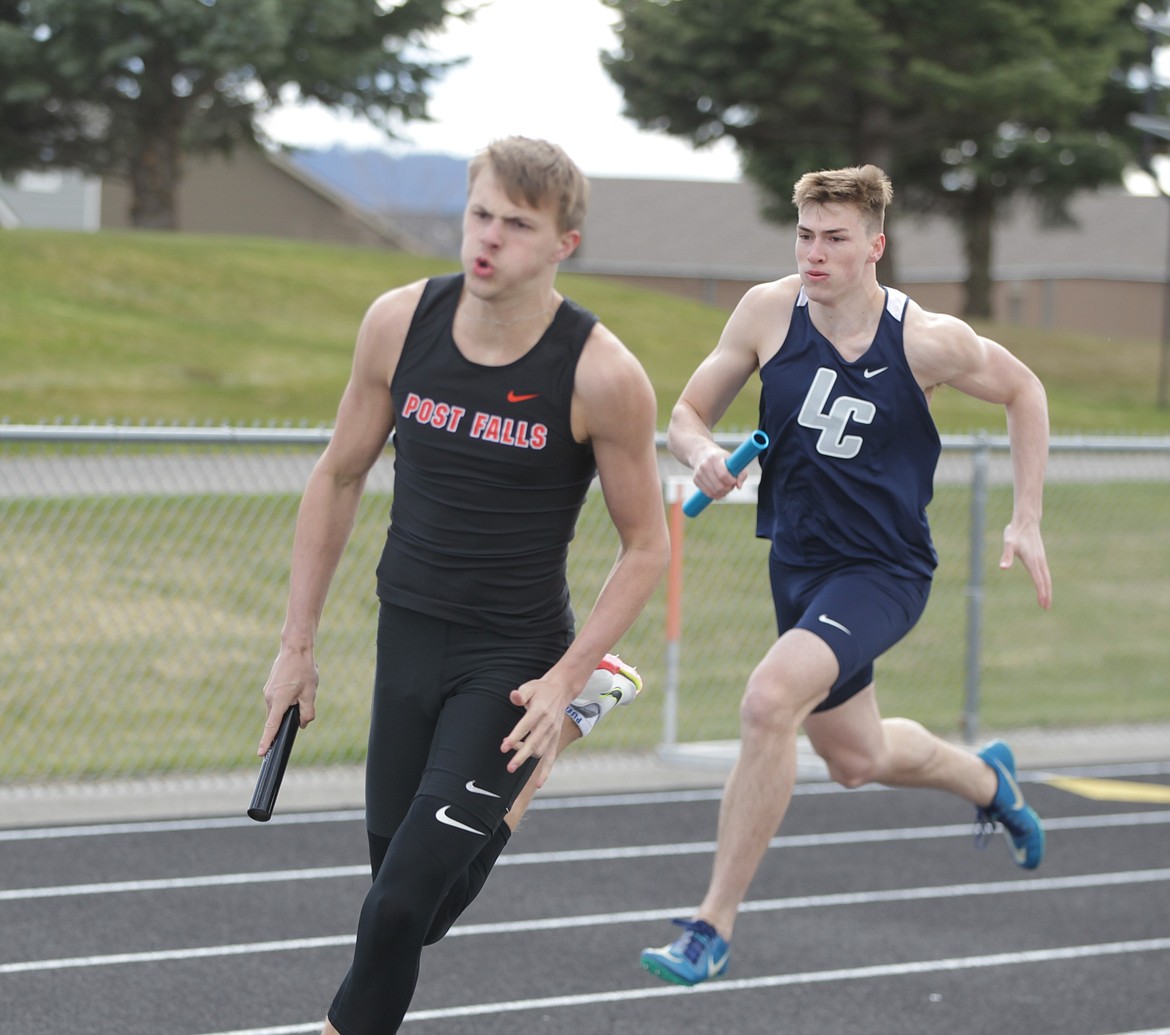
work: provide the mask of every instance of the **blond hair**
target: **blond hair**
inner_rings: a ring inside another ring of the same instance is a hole
[[[539,208],[551,203],[555,206],[558,231],[580,230],[585,218],[589,196],[589,183],[578,167],[559,146],[547,141],[512,136],[494,141],[472,158],[468,167],[468,184],[472,186],[481,170],[490,165],[509,199]]]
[[[858,207],[871,232],[878,233],[883,231],[885,211],[893,198],[893,190],[891,182],[883,170],[872,164],[835,170],[825,170],[806,173],[795,184],[792,200],[798,211],[806,205],[846,204]]]

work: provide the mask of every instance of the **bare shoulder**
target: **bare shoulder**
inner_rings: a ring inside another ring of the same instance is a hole
[[[801,288],[799,275],[792,275],[780,279],[755,285],[746,292],[728,320],[716,349],[716,354],[741,365],[746,363],[752,367],[762,367],[780,347],[787,335],[791,320],[791,314]]]
[[[736,309],[753,316],[757,314],[772,316],[779,311],[787,313],[795,303],[800,291],[801,283],[798,275],[794,274],[779,279],[754,285],[745,293]]]
[[[372,302],[365,313],[358,331],[350,376],[339,403],[334,430],[321,462],[335,477],[352,479],[360,477],[370,469],[381,453],[395,420],[391,395],[389,390],[409,327],[425,283],[419,282],[385,292]]]
[[[358,332],[355,354],[355,372],[364,371],[379,381],[389,383],[403,347],[406,336],[426,283],[425,279],[390,290],[376,298],[367,309]]]
[[[1003,345],[980,334],[963,320],[914,307],[908,314],[904,341],[907,358],[914,376],[929,398],[934,386],[946,384],[965,394],[989,402],[1007,405],[1018,399],[1044,399],[1043,388],[1035,374]]]
[[[605,325],[599,322],[593,328],[585,344],[577,369],[575,391],[587,399],[612,394],[639,394],[643,388],[649,388],[650,382],[641,363],[627,346]]]
[[[928,389],[970,372],[982,364],[984,342],[968,323],[952,315],[928,311],[912,301],[908,305],[904,321],[904,349],[911,369],[922,388]]]
[[[389,334],[400,333],[404,339],[426,284],[426,280],[421,280],[386,291],[375,299],[368,308],[362,322],[362,328],[378,334]]]
[[[656,418],[656,397],[649,379],[641,363],[628,347],[601,322],[593,326],[578,363],[574,385],[573,424],[579,438],[594,438],[621,426],[648,420],[652,432]]]

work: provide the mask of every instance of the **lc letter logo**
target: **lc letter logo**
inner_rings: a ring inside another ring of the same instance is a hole
[[[816,445],[817,451],[823,455],[841,459],[853,459],[860,451],[863,440],[860,436],[844,434],[850,419],[862,424],[870,424],[876,414],[876,407],[869,401],[847,396],[840,396],[826,409],[831,391],[837,379],[835,371],[822,367],[817,371],[797,419],[801,426],[821,432]]]

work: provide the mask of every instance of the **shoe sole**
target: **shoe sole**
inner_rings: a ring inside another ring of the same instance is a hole
[[[677,974],[664,965],[654,960],[642,959],[641,964],[643,969],[658,978],[669,983],[682,986],[691,987],[698,983],[698,981],[689,980]]]
[[[613,656],[613,662],[609,660],[611,656],[607,656],[600,667],[609,671],[614,675],[620,675],[632,684],[634,691],[633,695],[623,694],[618,695],[617,701],[618,705],[629,705],[639,696],[643,689],[643,682],[636,668],[624,664],[617,656]]]

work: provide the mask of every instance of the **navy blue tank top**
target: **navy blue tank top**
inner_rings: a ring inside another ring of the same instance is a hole
[[[597,317],[565,298],[543,336],[525,355],[505,366],[484,366],[468,360],[456,346],[451,329],[463,282],[462,273],[430,279],[417,306],[391,386],[395,415],[395,485],[386,544],[377,571],[379,597],[384,601],[444,619],[510,633],[539,635],[574,628],[566,572],[568,549],[585,496],[596,471],[592,447],[574,440],[569,417],[577,363]]]
[[[782,565],[801,568],[832,568],[859,562],[875,565],[898,576],[931,577],[937,562],[926,515],[941,445],[925,395],[914,379],[903,349],[903,318],[909,299],[901,292],[886,288],[886,303],[872,344],[856,362],[847,362],[812,323],[803,288],[793,308],[790,328],[781,349],[761,367],[760,427],[769,435],[770,445],[761,458],[762,475],[757,512],[757,536],[771,539],[775,555]]]

